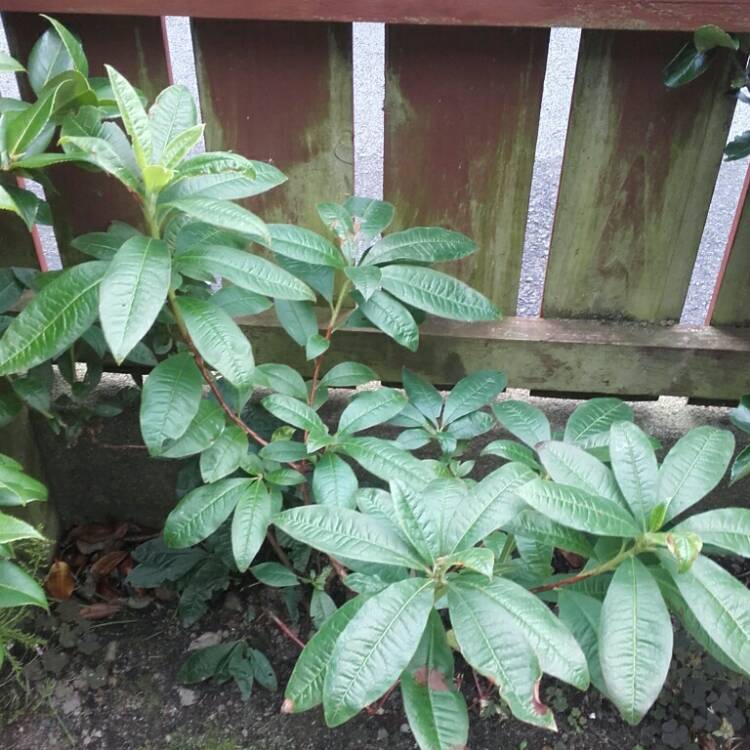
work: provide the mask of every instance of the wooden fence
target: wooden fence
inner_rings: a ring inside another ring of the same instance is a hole
[[[161,14],[190,16],[208,149],[231,149],[277,165],[290,177],[289,184],[248,204],[264,218],[316,226],[314,203],[341,199],[352,191],[352,20],[386,21],[386,58],[384,198],[397,204],[399,225],[438,224],[464,231],[478,241],[481,252],[460,264],[460,275],[498,303],[507,317],[499,323],[463,325],[434,320],[426,322],[419,352],[412,355],[372,331],[342,332],[330,355],[332,361],[359,358],[373,365],[386,379],[397,380],[403,363],[444,385],[479,367],[505,369],[513,386],[560,393],[614,393],[631,396],[682,395],[708,400],[734,399],[750,389],[750,196],[746,185],[707,320],[702,328],[678,325],[715,184],[735,102],[727,93],[730,67],[720,64],[686,88],[669,91],[660,82],[664,64],[697,26],[713,22],[733,31],[750,31],[750,12],[744,0],[588,0],[461,0],[5,0],[0,3],[12,52],[24,59],[46,24],[34,12],[52,12],[81,37],[96,75],[104,62],[113,64],[151,97],[171,79]],[[540,319],[514,317],[516,304],[550,28],[563,25],[583,28]],[[111,180],[64,166],[53,169],[56,232],[64,263],[78,260],[68,241],[78,233],[104,228],[111,218],[138,221],[131,201]],[[258,359],[307,366],[301,352],[295,356],[269,316],[246,322]],[[18,223],[4,216],[0,228],[4,264],[29,264],[35,250]]]

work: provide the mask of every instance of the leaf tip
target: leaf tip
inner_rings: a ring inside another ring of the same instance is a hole
[[[283,702],[280,710],[282,714],[290,714],[294,713],[294,704],[292,700],[287,697]]]

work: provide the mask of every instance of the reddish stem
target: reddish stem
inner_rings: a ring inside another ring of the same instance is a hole
[[[557,589],[561,587],[572,585],[598,574],[594,571],[588,571],[583,573],[537,587],[531,589],[531,593],[540,593]]]
[[[269,610],[266,610],[266,614],[283,633],[291,640],[302,649],[304,649],[306,644],[278,617],[274,613]]]

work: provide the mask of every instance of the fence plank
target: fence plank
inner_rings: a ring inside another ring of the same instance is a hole
[[[258,160],[271,162],[290,178],[283,186],[249,201],[248,206],[269,221],[283,221],[321,228],[314,206],[320,201],[339,201],[351,193],[353,180],[353,139],[351,25],[220,21],[193,19],[193,34],[202,109],[206,123],[206,144],[208,149],[229,149]]]
[[[161,19],[152,17],[117,17],[61,14],[57,18],[81,38],[90,64],[90,75],[105,76],[104,63],[111,64],[121,72],[152,101],[158,92],[169,83],[168,64],[165,52]],[[85,232],[104,229],[114,219],[140,225],[140,212],[133,199],[120,184],[100,173],[88,172],[69,164],[50,168],[49,173],[54,189],[47,195],[55,218],[55,231],[64,265],[77,262],[84,257],[69,244],[72,238]],[[28,13],[4,13],[3,18],[11,49],[24,62],[36,39],[50,26],[45,20]],[[20,77],[23,95],[28,98],[30,92],[24,78]]]
[[[462,324],[433,318],[422,325],[419,352],[411,353],[373,330],[343,329],[335,334],[325,361],[331,366],[343,361],[356,360],[371,365],[384,381],[400,382],[402,364],[438,384],[452,385],[467,374],[482,369],[500,369],[507,373],[510,386],[559,393],[606,393],[624,396],[690,395],[698,398],[731,401],[747,391],[747,373],[750,367],[750,329],[673,326],[608,321],[547,319],[510,317],[496,323]],[[272,313],[239,320],[251,339],[257,361],[283,361],[310,375],[311,366],[300,347],[290,347]]]
[[[748,294],[750,287],[750,166],[747,174],[715,289],[707,317],[706,324],[745,326],[750,325],[750,300]]]
[[[589,31],[583,33],[542,310],[547,317],[577,317],[598,316],[642,320],[679,319],[706,218],[735,101],[726,95],[730,63],[715,65],[709,73],[684,88],[668,91],[660,80],[664,64],[685,39],[681,34]]]
[[[10,10],[158,15],[177,15],[201,17],[273,20],[322,21],[376,21],[417,24],[521,26],[566,26],[586,28],[675,29],[691,31],[701,25],[712,23],[735,31],[750,31],[746,0],[641,0],[634,2],[619,0],[503,0],[462,0],[461,4],[452,0],[252,0],[163,0],[157,3],[152,0],[2,0],[0,7]]]
[[[515,311],[549,35],[549,29],[524,29],[388,26],[387,31],[387,64],[385,114],[385,154],[384,195],[396,205],[398,226],[441,225],[467,233],[479,244],[480,252],[450,267],[463,279],[480,289],[510,315]]]

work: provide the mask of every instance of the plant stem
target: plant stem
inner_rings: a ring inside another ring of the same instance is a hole
[[[294,573],[294,568],[290,560],[280,545],[273,532],[269,527],[266,533],[266,538],[272,548],[282,564]]]
[[[266,610],[266,614],[283,633],[298,646],[304,650],[306,644],[277,616],[269,610]]]

